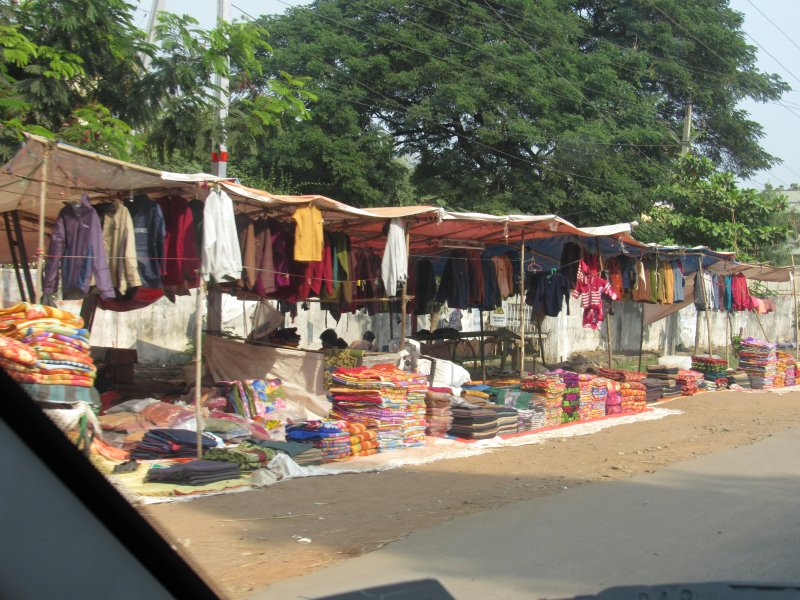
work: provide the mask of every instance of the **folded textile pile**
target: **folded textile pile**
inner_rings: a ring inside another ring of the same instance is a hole
[[[355,457],[360,456],[367,456],[378,453],[379,449],[379,444],[377,431],[373,429],[368,429],[363,423],[350,423],[348,426],[348,431],[350,435],[351,455]]]
[[[368,367],[338,368],[331,375],[331,385],[328,398],[332,401],[331,417],[349,422],[363,423],[368,427],[377,429],[379,446],[382,452],[423,444],[425,433],[425,395],[428,389],[428,382],[424,375],[405,372],[392,365],[381,364]]]
[[[90,355],[89,332],[83,328],[83,319],[69,312],[47,306],[21,303],[9,308],[0,310],[0,364],[14,380],[21,383],[70,385],[84,387],[93,387],[96,376],[96,368]]]
[[[607,390],[605,401],[605,414],[608,415],[618,414],[622,412],[622,398],[620,392],[620,383],[612,380],[602,379]]]
[[[647,388],[642,382],[622,382],[618,384],[620,386],[621,406],[622,412],[640,412],[646,410],[646,400]]]
[[[252,420],[259,419],[263,421],[276,420],[275,413],[286,407],[285,396],[281,380],[277,379],[261,380],[260,379],[248,380],[224,381],[220,383],[222,394],[228,401],[227,410],[232,413],[245,417]]]
[[[479,440],[480,439],[489,439],[494,438],[497,434],[497,427],[498,415],[496,411],[490,408],[477,407],[471,408],[467,407],[462,404],[453,408],[452,413],[453,418],[451,427],[448,434],[458,438]]]
[[[272,449],[266,448],[244,441],[243,441],[236,446],[223,448],[212,448],[204,453],[203,458],[207,460],[234,463],[242,470],[248,471],[266,467],[268,462],[277,455],[277,451]]]
[[[437,437],[445,437],[452,422],[451,404],[453,397],[450,392],[450,388],[430,388],[426,393],[425,399],[426,409],[426,435]]]
[[[679,369],[676,367],[668,367],[664,365],[648,365],[646,368],[648,378],[653,378],[667,380],[676,376]]]
[[[290,441],[286,442],[271,440],[267,440],[248,438],[248,442],[262,448],[270,449],[287,455],[293,459],[297,464],[302,466],[317,465],[321,463],[323,459],[322,451],[318,448],[309,443],[294,442]]]
[[[739,355],[739,367],[749,375],[751,387],[755,389],[769,389],[775,387],[775,376],[777,375],[778,363],[776,344],[754,338],[749,337],[742,340]]]
[[[662,398],[666,386],[663,380],[648,377],[640,381],[645,385],[646,391],[646,395],[645,399],[647,403],[656,402]]]
[[[169,467],[158,467],[154,466],[149,469],[144,482],[169,483],[194,486],[207,484],[230,479],[237,479],[241,477],[240,470],[237,465],[232,463],[203,460],[194,460],[189,462],[176,464]]]
[[[518,410],[512,407],[501,405],[495,405],[491,407],[497,413],[497,435],[503,435],[517,433],[518,431]]]
[[[350,433],[346,421],[327,419],[308,421],[286,425],[286,441],[297,441],[311,443],[322,451],[322,462],[329,462],[349,459],[351,455]]]
[[[788,353],[777,350],[776,355],[778,359],[776,382],[776,388],[779,384],[779,378],[782,378],[781,386],[788,387],[796,385],[796,362],[794,356]]]
[[[557,369],[551,373],[561,377],[564,384],[564,389],[562,393],[562,409],[561,422],[563,423],[580,420],[580,395],[579,376],[577,373],[561,369]]]
[[[676,383],[681,389],[681,394],[685,396],[694,395],[699,390],[699,385],[703,380],[703,375],[699,372],[691,370],[679,369],[676,379]]]
[[[727,388],[727,360],[706,355],[697,355],[691,357],[691,366],[692,370],[702,373],[704,379],[703,384],[705,389],[710,390],[722,389]]]
[[[605,396],[603,396],[601,410],[602,408],[602,414],[595,414],[595,400],[592,391],[592,380],[596,378],[590,374],[580,374],[578,379],[579,393],[579,416],[580,420],[584,420],[605,415]]]
[[[554,374],[534,374],[526,377],[522,380],[521,389],[540,396],[544,399],[545,407],[546,425],[549,426],[560,424],[563,412],[563,395],[565,388],[564,382],[560,375]]]
[[[153,429],[145,433],[141,441],[137,443],[131,453],[131,458],[150,460],[169,458],[192,457],[197,455],[197,445],[196,432],[187,430],[175,429]],[[203,451],[216,447],[217,441],[207,433],[203,433],[201,439]]]
[[[629,371],[618,369],[600,368],[598,375],[603,378],[604,378],[620,382],[638,382],[648,376],[644,373],[633,371]]]
[[[517,409],[518,422],[517,427],[518,432],[531,431],[547,427],[546,402],[545,396],[519,390],[507,390],[504,395],[504,402],[505,406],[510,406]]]

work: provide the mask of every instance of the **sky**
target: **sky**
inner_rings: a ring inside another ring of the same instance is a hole
[[[743,30],[746,34],[748,43],[756,47],[760,70],[777,74],[794,89],[788,92],[776,103],[743,102],[740,107],[749,113],[751,119],[761,124],[765,133],[761,142],[766,151],[783,160],[782,164],[756,174],[751,179],[740,182],[743,186],[761,188],[767,183],[788,188],[791,183],[800,183],[800,153],[798,146],[800,127],[800,36],[792,37],[792,33],[800,19],[800,0],[729,0],[731,7],[745,15]],[[240,20],[265,14],[281,14],[289,7],[308,4],[310,0],[231,0],[231,18]],[[165,0],[165,10],[175,13],[193,15],[204,27],[212,27],[216,19],[217,0]],[[138,6],[135,18],[140,27],[145,28],[153,0],[132,0]]]

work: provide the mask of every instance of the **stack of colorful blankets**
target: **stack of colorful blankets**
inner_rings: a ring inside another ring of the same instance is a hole
[[[430,388],[426,393],[425,401],[426,407],[426,435],[437,437],[446,437],[447,431],[450,427],[452,422],[451,404],[453,399],[450,388]]]
[[[580,374],[578,383],[579,387],[579,414],[580,420],[585,420],[593,417],[592,413],[593,407],[592,385],[591,383],[594,378],[594,376],[590,374]],[[604,403],[603,405],[603,415],[605,414]]]
[[[89,333],[83,326],[83,319],[69,312],[47,306],[21,303],[0,312],[0,364],[16,382],[28,384],[56,384],[92,388],[96,377],[96,368],[90,356]]]
[[[406,410],[403,423],[403,444],[405,448],[424,445],[427,425],[426,418],[426,395],[429,387],[426,379],[424,384],[410,382],[406,389],[407,393],[406,399],[407,401]]]
[[[728,362],[724,359],[706,355],[691,356],[691,366],[692,370],[702,373],[704,377],[704,387],[708,390],[715,390],[721,388],[727,388],[727,384],[728,380],[727,375]]]
[[[579,376],[577,373],[561,369],[557,369],[551,373],[556,374],[562,378],[564,385],[564,390],[562,394],[562,412],[561,421],[564,423],[580,420],[580,395]]]
[[[212,448],[204,453],[203,458],[207,460],[234,463],[240,470],[247,471],[255,470],[266,467],[270,460],[277,455],[277,451],[273,449],[265,448],[247,441],[243,441],[237,445],[223,448]]]
[[[322,451],[322,462],[330,462],[349,459],[351,455],[351,448],[350,435],[347,422],[338,420],[327,419],[307,421],[286,426],[286,440],[311,443]]]
[[[197,455],[197,435],[194,431],[179,429],[153,429],[146,432],[142,440],[136,444],[131,453],[131,457],[136,459],[151,460],[170,458],[193,457]],[[217,441],[210,434],[202,433],[201,440],[203,452],[207,451],[217,446]]]
[[[250,438],[248,442],[257,446],[273,450],[287,455],[293,459],[297,464],[302,466],[317,465],[321,463],[324,458],[320,449],[310,444],[297,442],[287,441],[266,440]]]
[[[749,375],[751,387],[755,389],[769,389],[775,387],[775,376],[777,375],[778,363],[776,344],[754,338],[749,337],[742,340],[739,355],[739,367]]]
[[[619,383],[620,388],[621,404],[620,404],[622,412],[643,412],[646,408],[646,398],[647,388],[642,382],[626,382]]]
[[[227,411],[254,420],[259,419],[267,421],[278,420],[274,413],[286,407],[285,394],[280,379],[257,380],[240,380],[224,382],[220,382],[222,388],[222,395],[228,400]]]
[[[348,431],[350,435],[351,455],[355,457],[364,456],[369,456],[378,453],[379,449],[378,434],[375,429],[369,429],[362,423],[350,423],[348,426]]]
[[[593,419],[605,416],[606,412],[606,402],[608,394],[608,380],[604,378],[596,377],[586,374],[582,374],[579,382],[581,391],[580,420],[586,420]]]
[[[239,467],[234,463],[203,460],[195,460],[178,464],[167,467],[152,466],[145,477],[145,482],[166,483],[194,486],[205,485],[216,482],[231,479],[237,479],[241,477]]]
[[[776,352],[778,360],[778,377],[782,377],[782,386],[787,387],[794,386],[796,383],[796,362],[794,356],[788,353],[780,351]]]
[[[545,397],[541,395],[529,394],[525,394],[530,396],[526,408],[521,408],[517,402],[516,406],[518,415],[518,424],[517,428],[519,432],[535,430],[543,428],[547,426],[547,419],[545,403]],[[512,401],[507,395],[507,402]]]
[[[607,379],[604,379],[607,392],[605,403],[606,415],[620,414],[622,411],[622,398],[620,393],[621,389],[619,382]]]
[[[600,368],[599,373],[598,373],[600,377],[620,382],[639,382],[647,376],[645,373],[634,371],[629,371],[618,369]]]
[[[560,375],[554,374],[534,374],[526,377],[522,380],[521,387],[522,391],[528,391],[543,398],[545,405],[546,426],[558,425],[562,422],[563,406],[563,395],[565,388],[564,382]]]
[[[676,384],[680,386],[682,395],[687,396],[694,395],[699,390],[699,385],[703,380],[703,375],[699,372],[691,370],[679,369],[676,379]]]

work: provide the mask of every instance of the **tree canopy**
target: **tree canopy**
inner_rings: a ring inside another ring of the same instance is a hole
[[[735,107],[741,98],[776,99],[788,87],[776,76],[757,71],[754,50],[744,39],[741,15],[730,9],[726,0],[516,0],[463,2],[456,0],[401,1],[397,0],[318,0],[310,5],[258,21],[270,31],[273,53],[263,56],[264,73],[301,72],[311,77],[310,88],[319,98],[310,121],[289,125],[265,145],[261,169],[281,168],[297,181],[326,186],[343,194],[340,199],[358,205],[392,197],[397,165],[391,158],[407,157],[413,167],[411,178],[417,197],[434,198],[454,207],[500,212],[556,212],[580,223],[634,219],[654,205],[657,186],[667,183],[677,154],[684,110],[691,98],[698,130],[697,151],[718,165],[743,177],[776,161],[759,146],[760,126]]]

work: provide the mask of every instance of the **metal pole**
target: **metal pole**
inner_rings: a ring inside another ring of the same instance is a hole
[[[703,259],[702,254],[699,258],[699,272],[702,286],[701,288],[704,306],[705,306],[705,311],[707,331],[708,353],[709,358],[713,354],[712,351],[711,328],[710,323],[710,305],[706,293],[705,280],[703,272],[702,259]]]
[[[407,281],[408,277],[406,277],[402,283],[401,300],[401,312],[400,335],[400,351],[405,350],[406,326],[407,302]],[[406,257],[410,254],[410,234],[406,225],[405,230],[405,235]]]
[[[520,323],[519,327],[520,343],[520,380],[525,376],[525,371],[524,367],[525,363],[525,295],[524,291],[525,285],[525,235],[523,232],[520,253],[520,275],[519,292],[520,296],[519,305],[519,313]]]
[[[202,443],[202,438],[203,426],[201,405],[202,389],[202,312],[203,296],[205,288],[205,282],[202,277],[198,274],[200,281],[196,294],[195,335],[195,407],[197,458],[202,459],[203,452]]]
[[[212,174],[216,175],[222,178],[227,178],[227,172],[228,157],[227,146],[227,133],[225,125],[229,110],[229,78],[221,73],[215,74],[215,83],[217,86],[216,94],[219,101],[219,112],[220,134],[219,149],[218,153],[212,153]],[[217,16],[218,22],[230,22],[230,0],[218,0],[218,5]],[[227,63],[229,67],[229,59],[226,59]]]
[[[38,239],[37,258],[37,292],[36,297],[39,303],[42,303],[44,281],[45,235],[45,211],[47,195],[47,189],[48,171],[50,152],[50,147],[46,147],[40,171],[41,175],[39,201]]]
[[[798,318],[798,305],[795,275],[795,261],[794,254],[791,255],[792,267],[792,271],[790,275],[791,278],[794,306],[795,334],[795,353],[796,361],[800,356],[800,321]]]

